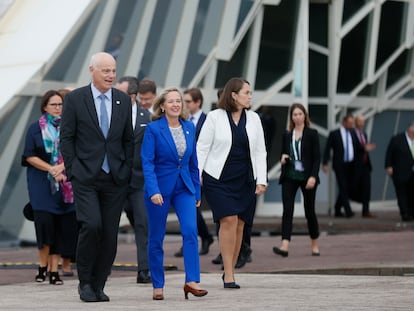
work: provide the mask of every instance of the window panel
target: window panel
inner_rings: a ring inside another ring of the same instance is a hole
[[[258,62],[256,82],[255,84],[256,88],[262,90],[267,88],[288,72],[292,67],[297,20],[299,5],[299,1],[294,0],[283,1],[277,6],[265,6],[259,56]]]
[[[328,124],[327,123],[328,116],[327,105],[322,104],[322,105],[309,104],[309,115],[311,122],[325,128],[327,128]]]
[[[327,47],[328,43],[328,5],[319,3],[311,3],[309,7],[309,41],[318,44],[322,46]]]
[[[368,2],[368,0],[344,0],[342,23],[343,24],[344,24]]]
[[[225,3],[221,1],[200,1],[198,7],[196,20],[192,32],[192,36],[188,53],[182,81],[182,85],[186,87],[191,81],[216,43],[221,20],[221,15],[216,13],[222,11]]]
[[[407,50],[405,50],[393,63],[389,68],[388,70],[387,81],[387,88],[391,86],[404,76],[404,75],[408,73],[410,69],[411,55],[411,51]]]
[[[401,2],[390,1],[386,1],[382,6],[379,32],[376,65],[376,70],[383,65],[386,60],[398,49],[402,42],[403,34],[404,10],[405,4]]]
[[[235,77],[240,77],[244,75],[244,70],[247,54],[247,48],[248,38],[250,33],[250,29],[239,45],[236,51],[230,61],[219,61],[218,64],[217,74],[215,86],[217,88],[222,88],[230,78]]]
[[[312,50],[309,50],[309,96],[327,96],[327,83],[328,65],[328,61],[326,56],[316,52]]]
[[[366,63],[366,49],[367,43],[368,21],[371,16],[368,16],[364,19],[343,38],[341,46],[340,61],[338,77],[338,84],[337,89],[338,93],[347,93],[352,91],[361,81],[364,75],[364,71]]]

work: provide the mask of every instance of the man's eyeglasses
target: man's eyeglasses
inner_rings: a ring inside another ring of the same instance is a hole
[[[185,103],[188,104],[193,102],[193,100],[184,100]]]
[[[64,103],[52,103],[48,104],[48,105],[54,108],[62,108],[63,104]]]

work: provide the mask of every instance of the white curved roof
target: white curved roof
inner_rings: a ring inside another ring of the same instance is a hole
[[[11,3],[9,7],[3,7],[5,11],[0,20],[0,84],[1,88],[0,97],[0,112],[6,104],[16,93],[17,95],[27,82],[38,73],[41,68],[52,56],[90,4],[96,2],[91,0],[73,0],[69,1],[63,0],[16,0]]]

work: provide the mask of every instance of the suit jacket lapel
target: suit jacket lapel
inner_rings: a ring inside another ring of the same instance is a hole
[[[190,131],[188,127],[186,122],[182,122],[180,121],[182,126],[184,135],[186,140],[186,149],[185,153],[183,157],[188,157],[191,152],[192,152],[193,141],[194,137],[190,135]]]
[[[166,140],[168,145],[171,149],[172,150],[174,155],[176,155],[177,160],[179,159],[177,149],[171,133],[169,127],[168,128],[168,123],[165,117],[164,117],[160,119],[161,136],[162,135]]]
[[[101,129],[99,123],[97,112],[95,106],[95,104],[92,92],[90,88],[90,86],[85,94],[85,98],[86,106],[88,113],[89,113],[92,120],[92,121],[97,128],[98,130],[101,134],[103,136],[102,130]]]
[[[111,132],[115,131],[117,127],[117,125],[122,123],[116,121],[122,117],[120,117],[121,109],[121,105],[126,104],[122,102],[121,101],[121,100],[112,89],[112,112],[109,130],[108,132],[108,136],[111,135]],[[132,125],[131,123],[131,127],[132,129]]]
[[[140,112],[138,107],[137,106],[136,113],[136,120],[134,130],[134,136],[136,136],[138,134],[140,127],[142,117],[140,117]],[[138,105],[137,103],[134,105]]]

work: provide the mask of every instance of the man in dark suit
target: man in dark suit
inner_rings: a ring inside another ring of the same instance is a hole
[[[133,136],[131,116],[131,101],[128,95],[112,87],[116,77],[116,63],[114,57],[107,53],[101,52],[92,56],[89,68],[92,79],[92,84],[76,89],[65,96],[61,128],[61,149],[68,179],[72,181],[76,206],[77,219],[80,225],[76,259],[78,276],[80,281],[78,289],[80,295],[80,299],[86,302],[109,301],[109,297],[103,291],[108,276],[110,272],[116,254],[118,229],[120,217],[127,193],[131,173],[133,152]]]
[[[206,114],[202,111],[203,97],[200,88],[191,88],[183,91],[183,99],[189,114],[189,120],[192,121],[196,129],[196,139],[198,139],[199,134],[201,130],[203,124],[206,118]],[[200,208],[197,208],[197,223],[198,233],[201,239],[201,248],[198,254],[203,255],[208,254],[210,245],[212,244],[214,240],[207,226],[200,210]],[[183,257],[183,249],[181,246],[180,250],[175,253],[174,256],[179,257]]]
[[[124,76],[119,79],[116,88],[128,94],[131,98],[132,110],[132,123],[134,134],[134,152],[132,172],[126,204],[124,209],[128,218],[135,233],[135,241],[137,249],[138,272],[137,277],[137,283],[151,283],[151,278],[149,274],[148,253],[148,226],[146,210],[144,202],[144,191],[143,193],[144,179],[142,170],[141,151],[141,147],[146,126],[150,121],[150,113],[139,105],[137,101],[138,86],[138,82],[137,78],[130,76]]]
[[[354,131],[354,118],[350,113],[344,117],[340,128],[332,131],[329,134],[323,157],[323,170],[326,174],[329,170],[328,165],[332,149],[333,153],[332,166],[335,173],[339,191],[335,205],[335,217],[345,217],[349,218],[354,216],[349,201],[350,187],[352,180],[352,175],[355,165],[355,154],[358,148]],[[342,213],[341,208],[344,207],[345,214]]]
[[[372,167],[369,155],[369,151],[375,150],[376,145],[368,142],[368,138],[366,132],[364,131],[365,123],[365,118],[361,115],[355,116],[355,133],[357,138],[358,150],[355,154],[355,165],[351,193],[351,199],[362,203],[362,217],[369,218],[374,218],[375,216],[369,211],[369,207],[371,188],[371,175]]]
[[[402,221],[414,221],[414,120],[407,128],[405,132],[398,134],[391,138],[386,152],[385,165],[387,172],[392,178],[394,185]]]

